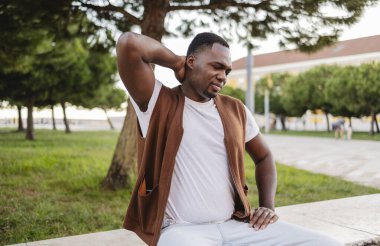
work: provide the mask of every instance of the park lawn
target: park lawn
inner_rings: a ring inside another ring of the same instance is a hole
[[[334,131],[329,132],[325,131],[304,131],[298,130],[300,131],[290,130],[285,131],[277,130],[272,130],[268,133],[270,134],[279,135],[296,136],[317,137],[335,138],[335,134]],[[372,135],[370,133],[366,132],[353,132],[352,137],[352,139],[357,140],[367,140],[380,141],[380,135],[379,133]]]
[[[107,172],[118,136],[116,131],[77,132],[68,135],[60,131],[40,130],[35,131],[37,140],[32,142],[24,140],[24,134],[13,132],[9,129],[0,129],[0,204],[0,245],[17,243],[121,228],[130,195],[129,189],[117,191],[106,191],[99,186]],[[367,194],[378,193],[380,190],[358,185],[335,178],[311,173],[282,165],[277,165],[278,175],[278,189],[276,201],[277,206],[287,205]],[[254,182],[254,164],[247,156],[247,176],[250,198],[252,206],[257,206],[257,193]]]

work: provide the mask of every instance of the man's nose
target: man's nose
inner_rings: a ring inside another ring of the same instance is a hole
[[[224,85],[226,81],[227,77],[225,73],[223,72],[219,72],[217,75],[217,77],[218,81],[219,81]]]

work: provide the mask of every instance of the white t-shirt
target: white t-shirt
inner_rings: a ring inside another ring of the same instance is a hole
[[[169,196],[166,210],[166,214],[178,223],[199,223],[223,221],[229,219],[234,211],[234,188],[232,179],[230,175],[226,151],[224,143],[224,134],[223,127],[220,116],[217,110],[214,100],[203,103],[197,102],[185,97],[185,102],[183,116],[183,125],[184,133],[182,139],[176,158]],[[140,125],[143,136],[145,138],[149,124],[150,118],[162,86],[161,82],[156,81],[154,90],[146,112],[141,112],[135,102],[131,100],[136,112]],[[259,129],[250,111],[245,106],[247,118],[245,142],[251,141],[259,132]]]

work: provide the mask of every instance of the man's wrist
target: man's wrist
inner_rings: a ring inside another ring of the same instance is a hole
[[[259,207],[267,208],[273,211],[274,213],[275,211],[275,207],[271,205],[259,205]]]

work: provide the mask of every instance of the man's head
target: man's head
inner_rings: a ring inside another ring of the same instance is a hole
[[[186,76],[183,88],[190,92],[194,99],[201,101],[205,101],[216,96],[225,83],[227,74],[231,71],[231,62],[229,46],[227,42],[224,39],[217,35],[212,33],[200,33],[193,39],[188,48],[186,60]]]
[[[229,48],[229,46],[227,42],[221,37],[213,33],[207,32],[203,32],[205,33],[201,33],[197,34],[191,42],[188,48],[187,53],[187,57],[192,54],[196,53],[198,51],[203,48],[212,48],[213,43],[217,43],[227,48]]]

